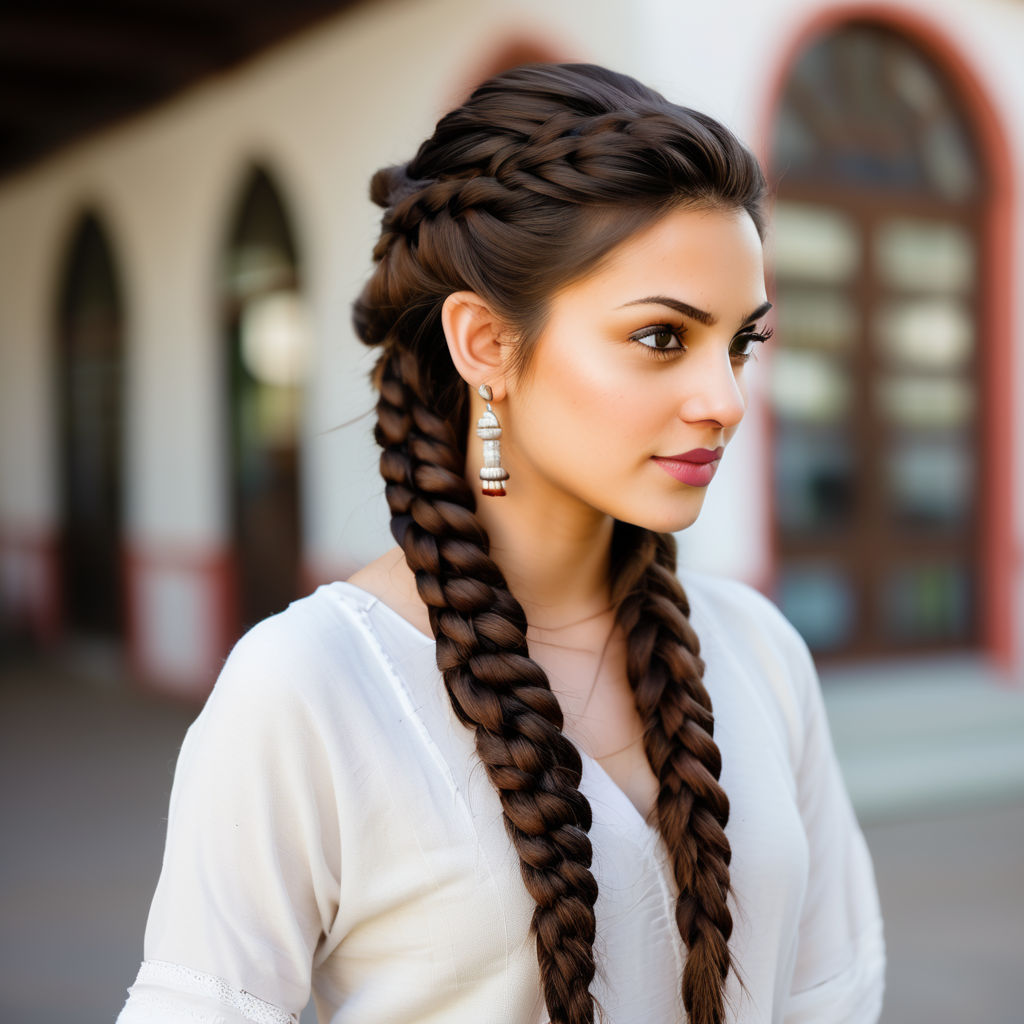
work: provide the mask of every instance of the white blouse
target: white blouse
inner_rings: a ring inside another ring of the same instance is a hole
[[[477,758],[472,733],[456,721],[435,662],[434,641],[367,592],[345,582],[326,586],[251,630],[232,651],[207,704],[185,737],[174,781],[164,862],[146,932],[144,961],[118,1024],[294,1022],[313,992],[320,1024],[539,1024],[546,1021],[530,924],[533,907],[504,827],[498,798]],[[870,858],[839,777],[813,664],[800,638],[769,601],[741,584],[683,572],[704,659],[731,810],[733,953],[740,974],[727,982],[728,1020],[737,1024],[872,1024],[880,1013],[884,960],[881,920]],[[676,1024],[685,1020],[679,992],[684,952],[673,916],[675,888],[660,837],[595,760],[583,755],[582,789],[593,809],[594,874],[598,883],[595,995],[607,1024]]]

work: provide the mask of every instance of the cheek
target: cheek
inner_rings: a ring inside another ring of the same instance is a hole
[[[592,346],[574,345],[570,342],[550,345],[538,353],[531,380],[523,397],[522,415],[531,418],[530,433],[542,423],[547,424],[554,444],[571,438],[586,442],[591,447],[599,437],[602,444],[631,430],[644,409],[641,389],[629,386],[619,365],[605,352]],[[589,351],[586,358],[578,354]]]

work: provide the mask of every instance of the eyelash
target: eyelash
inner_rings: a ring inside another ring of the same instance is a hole
[[[655,324],[641,329],[629,335],[629,340],[635,343],[645,350],[653,358],[662,359],[686,352],[686,347],[683,343],[683,339],[686,333],[686,327],[666,324]],[[659,335],[672,335],[678,343],[678,347],[658,347],[654,345],[644,344],[643,338],[653,338]]]
[[[738,335],[733,339],[733,344],[740,342],[748,342],[763,343],[768,341],[774,335],[774,329],[769,327],[761,332],[745,332]],[[755,355],[752,349],[745,352],[733,353],[730,345],[730,355],[732,360],[742,365],[751,359]]]
[[[652,357],[658,359],[670,358],[674,354],[686,353],[686,347],[683,342],[687,327],[665,324],[656,324],[644,328],[629,335],[629,340],[639,345]],[[732,352],[732,346],[738,342],[757,343],[765,343],[774,335],[774,329],[769,327],[760,332],[745,331],[734,338],[730,347],[730,359],[741,365],[749,361],[755,355],[752,349],[745,352]],[[674,336],[678,342],[678,347],[658,347],[654,345],[645,344],[642,339],[655,337],[664,333]]]

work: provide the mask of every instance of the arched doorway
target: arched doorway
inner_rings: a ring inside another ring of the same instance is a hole
[[[229,414],[230,496],[240,626],[245,627],[286,607],[300,589],[301,523],[299,480],[301,423],[309,344],[296,244],[280,194],[267,172],[257,167],[249,174],[233,219],[223,265],[225,332],[225,376]]]
[[[819,35],[793,62],[775,114],[770,162],[777,185],[774,262],[781,345],[773,363],[774,475],[779,603],[818,653],[857,656],[978,646],[981,642],[980,593],[986,519],[982,422],[984,380],[980,356],[985,330],[982,303],[987,175],[974,134],[954,88],[934,62],[900,33],[873,23],[850,23]]]
[[[91,213],[83,215],[73,233],[60,282],[57,309],[57,403],[59,419],[59,494],[61,521],[60,572],[64,627],[72,634],[114,638],[121,634],[123,622],[122,576],[123,432],[123,308],[118,276],[107,236],[97,217]]]

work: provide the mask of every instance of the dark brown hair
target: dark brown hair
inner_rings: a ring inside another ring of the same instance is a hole
[[[592,1022],[596,883],[591,873],[590,808],[580,789],[580,753],[562,732],[563,715],[542,668],[528,656],[525,615],[493,559],[465,475],[468,389],[453,367],[441,326],[441,306],[452,291],[475,290],[517,335],[519,368],[524,371],[553,293],[592,270],[615,246],[671,209],[688,206],[745,209],[763,232],[764,179],[754,158],[724,127],[709,117],[673,104],[629,77],[590,65],[529,65],[495,76],[443,120],[411,161],[376,173],[370,195],[384,210],[374,273],[353,309],[356,329],[364,343],[383,347],[374,376],[380,391],[376,432],[394,533],[414,574],[437,641],[437,661],[456,715],[475,732],[477,753],[501,799],[507,829],[521,862],[523,879],[537,906],[533,920],[543,992],[552,1024]],[[613,536],[611,591],[627,645],[628,677],[644,727],[645,752],[658,783],[657,815],[679,889],[675,920],[688,952],[681,982],[683,1001],[692,1024],[716,1024],[724,1019],[724,982],[730,967],[728,800],[719,782],[722,761],[713,737],[713,716],[686,596],[677,579],[674,539],[621,521]]]

